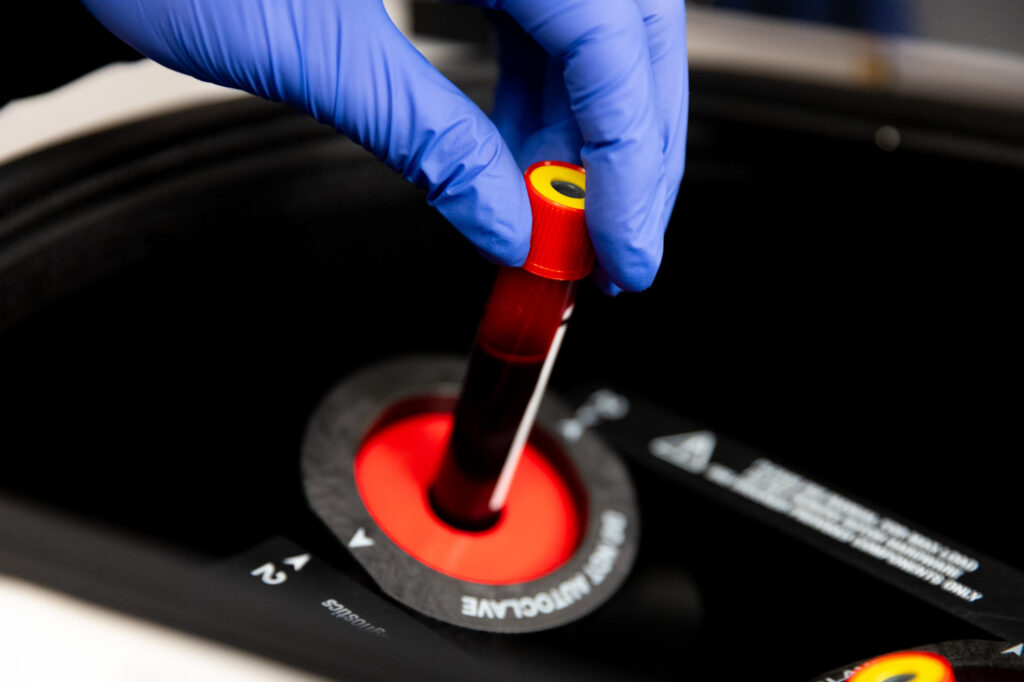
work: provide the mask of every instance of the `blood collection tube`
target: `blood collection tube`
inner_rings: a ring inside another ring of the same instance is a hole
[[[456,409],[449,444],[430,493],[432,505],[439,516],[449,524],[467,530],[483,530],[494,524],[500,516],[522,450],[526,443],[573,308],[577,283],[591,271],[595,257],[584,222],[585,174],[580,166],[547,160],[533,165],[524,173],[534,218],[530,252],[522,268],[500,268],[481,321]]]

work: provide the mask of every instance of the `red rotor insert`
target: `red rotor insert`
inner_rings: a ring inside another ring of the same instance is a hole
[[[433,412],[404,417],[380,427],[365,440],[355,459],[355,482],[364,505],[381,530],[403,550],[427,566],[452,577],[477,583],[504,585],[530,581],[554,571],[572,556],[583,532],[583,506],[559,469],[531,444],[526,445],[500,520],[492,527],[480,532],[459,530],[440,520],[433,510],[427,493],[444,455],[452,424],[452,414]]]

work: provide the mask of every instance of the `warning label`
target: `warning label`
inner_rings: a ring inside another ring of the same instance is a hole
[[[666,478],[760,522],[767,522],[783,534],[797,536],[807,544],[915,596],[1009,642],[1020,642],[1024,636],[1024,571],[919,526],[881,508],[833,490],[760,454],[757,450],[710,430],[637,395],[628,395],[630,411],[626,418],[597,425],[598,433],[634,461]]]
[[[975,602],[983,598],[982,593],[961,580],[981,567],[979,561],[828,489],[765,458],[758,458],[742,471],[737,471],[717,462],[709,463],[703,473],[704,478],[839,542],[968,602]]]

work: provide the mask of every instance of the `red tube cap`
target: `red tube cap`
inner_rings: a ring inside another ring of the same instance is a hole
[[[542,161],[530,166],[524,175],[532,208],[533,222],[530,252],[522,268],[536,275],[555,280],[577,280],[586,277],[591,271],[595,260],[595,256],[584,219],[585,169],[575,165],[556,161]]]

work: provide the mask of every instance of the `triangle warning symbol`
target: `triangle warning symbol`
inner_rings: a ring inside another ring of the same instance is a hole
[[[655,438],[649,443],[649,450],[653,455],[682,469],[694,473],[702,473],[707,467],[710,462],[717,443],[717,437],[710,431],[703,430]]]

